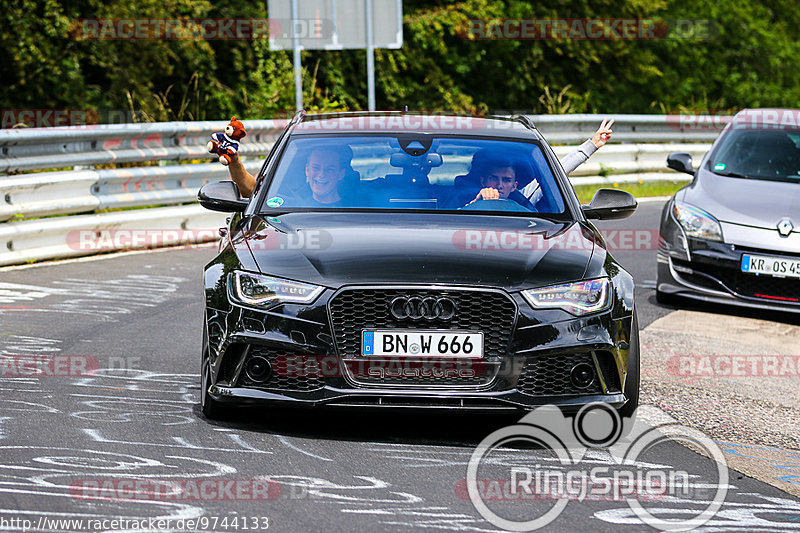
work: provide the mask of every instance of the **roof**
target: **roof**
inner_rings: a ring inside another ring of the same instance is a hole
[[[490,116],[451,115],[438,113],[404,112],[380,111],[382,112],[354,112],[306,115],[299,112],[291,122],[296,122],[292,134],[335,133],[404,133],[447,134],[462,134],[504,137],[539,137],[533,123],[527,117],[517,116],[508,117]]]

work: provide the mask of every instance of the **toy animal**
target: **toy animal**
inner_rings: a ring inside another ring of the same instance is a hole
[[[238,153],[239,145],[239,141],[246,136],[246,132],[243,123],[234,116],[226,127],[223,134],[222,132],[213,133],[210,140],[207,145],[208,153],[219,154],[219,162],[226,166],[230,164],[232,156]]]

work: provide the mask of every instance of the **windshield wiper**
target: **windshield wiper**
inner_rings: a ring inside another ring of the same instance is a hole
[[[738,178],[751,179],[752,177],[753,176],[749,176],[736,172],[722,172],[714,171],[716,174],[727,177],[733,177]]]
[[[775,181],[794,182],[799,182],[792,177],[788,176],[773,176],[751,175],[746,175],[736,172],[719,172],[713,171],[718,175],[730,177],[759,180]]]

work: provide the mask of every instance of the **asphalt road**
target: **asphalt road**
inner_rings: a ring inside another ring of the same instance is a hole
[[[57,361],[97,368],[92,376],[53,371],[54,375],[11,377],[6,367],[0,383],[0,530],[68,531],[123,530],[151,531],[180,530],[250,531],[268,529],[279,531],[372,531],[383,530],[494,531],[500,529],[481,516],[464,493],[467,465],[476,445],[491,432],[515,422],[517,417],[383,412],[370,413],[242,410],[229,423],[209,422],[199,413],[199,364],[202,311],[201,271],[216,249],[204,248],[131,254],[0,271],[0,355],[7,361]],[[800,528],[800,503],[786,492],[729,470],[728,493],[716,516],[698,531],[784,530]],[[667,441],[639,456],[635,468],[644,473],[657,470],[684,473],[691,481],[688,494],[637,498],[643,508],[660,518],[685,518],[704,509],[721,482],[714,462],[680,444]],[[478,473],[490,505],[499,515],[519,520],[535,518],[553,506],[553,501],[516,500],[514,495],[493,493],[491,480],[508,478],[510,469],[546,467],[566,472],[549,450],[522,445],[497,450]],[[570,501],[546,531],[649,531],[625,501],[603,496]],[[671,310],[654,303],[655,251],[623,249],[616,254],[638,281],[636,300],[642,328]],[[645,203],[633,218],[603,225],[609,228],[656,229],[661,203]],[[591,450],[584,458],[581,468],[613,468],[614,460],[607,450]],[[180,497],[157,490],[168,480],[185,490]],[[182,529],[178,519],[204,517],[199,527]],[[173,520],[169,523],[146,522],[155,517]],[[83,520],[59,524],[55,520]]]

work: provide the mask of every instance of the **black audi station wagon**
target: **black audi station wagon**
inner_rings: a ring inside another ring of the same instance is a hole
[[[496,409],[524,410],[552,403],[569,411],[602,400],[628,415],[637,406],[639,393],[639,345],[632,276],[608,253],[602,236],[588,219],[623,218],[633,213],[637,203],[629,193],[601,188],[589,205],[581,206],[554,152],[527,117],[433,116],[402,112],[307,115],[300,111],[290,122],[263,163],[251,198],[241,198],[234,181],[204,185],[197,197],[206,208],[232,213],[216,258],[205,267],[205,324],[202,354],[202,412],[209,418],[221,418],[235,405],[258,403],[271,406]]]

